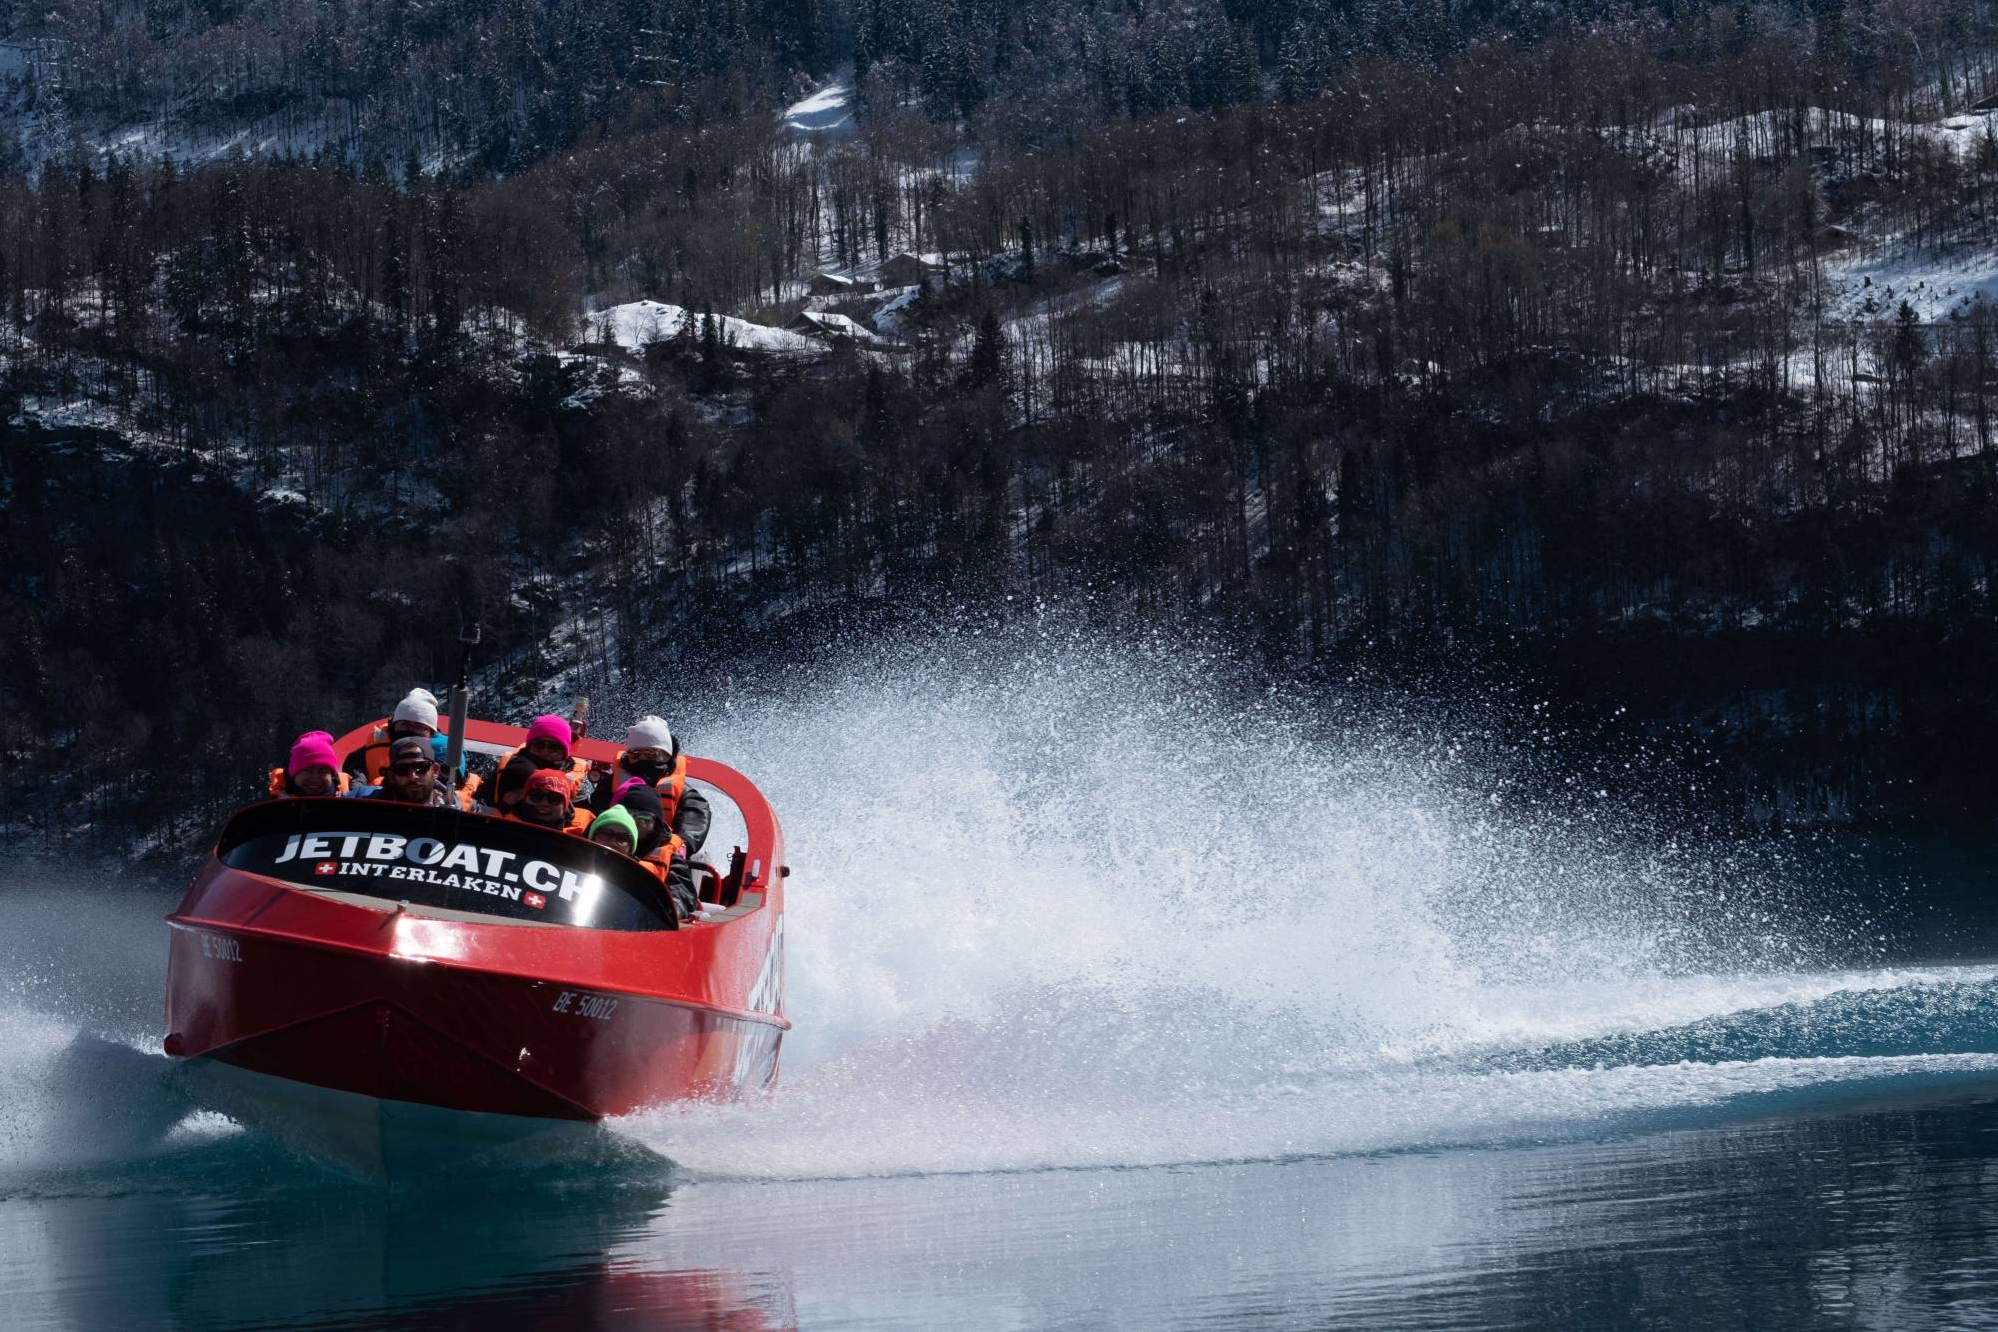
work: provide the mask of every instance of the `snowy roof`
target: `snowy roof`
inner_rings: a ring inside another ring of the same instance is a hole
[[[844,339],[868,345],[889,345],[887,340],[882,338],[871,329],[847,316],[829,312],[808,310],[801,312],[786,327],[801,334]]]

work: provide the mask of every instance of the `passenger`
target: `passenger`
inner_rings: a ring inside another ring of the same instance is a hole
[[[529,724],[526,741],[521,747],[501,757],[499,766],[503,769],[516,759],[524,757],[532,761],[537,769],[562,771],[570,777],[573,797],[580,798],[590,793],[586,785],[591,769],[587,761],[572,756],[574,733],[569,722],[555,713],[535,717]]]
[[[439,778],[438,765],[432,757],[428,738],[414,736],[406,736],[394,741],[389,748],[389,760],[382,784],[378,787],[357,792],[357,797],[421,805],[447,806],[453,803]]]
[[[477,794],[482,785],[482,778],[477,774],[470,773],[462,750],[456,774],[446,774],[445,761],[448,755],[449,737],[440,732],[432,736],[430,742],[433,759],[439,764],[438,771],[448,782],[455,795],[460,808],[467,811],[473,810],[477,804]]]
[[[527,823],[553,830],[583,834],[589,825],[590,817],[587,812],[573,810],[573,789],[566,774],[555,769],[541,769],[528,778],[521,796],[511,816]]]
[[[699,908],[698,894],[694,884],[690,862],[681,838],[667,830],[660,794],[640,780],[632,780],[621,792],[617,807],[629,811],[637,836],[633,856],[667,888],[681,919],[691,917]]]
[[[618,796],[627,778],[639,777],[658,794],[663,808],[663,822],[680,840],[689,856],[700,852],[711,825],[711,808],[702,793],[687,782],[687,761],[665,720],[655,715],[645,715],[628,729],[624,750],[618,756],[609,781],[600,781],[589,802],[601,810],[622,797]]]
[[[312,731],[300,735],[293,745],[286,766],[270,770],[269,792],[274,798],[325,797],[344,794],[350,787],[346,775],[339,771],[339,760],[331,735],[323,731]]]
[[[522,750],[543,769],[557,768],[566,769],[570,766],[573,732],[567,720],[555,714],[544,714],[534,718],[530,723]]]
[[[628,857],[633,856],[638,838],[637,828],[629,812],[623,806],[614,806],[593,819],[588,828],[587,835],[588,839],[611,848]]]
[[[393,742],[406,736],[416,736],[426,740],[438,733],[438,700],[427,690],[415,688],[398,703],[390,717],[376,722],[369,740],[348,755],[344,769],[356,783],[380,785],[389,760],[389,748]]]
[[[507,817],[515,816],[528,780],[539,770],[531,759],[524,755],[517,755],[503,763],[490,787],[490,807],[492,812]]]

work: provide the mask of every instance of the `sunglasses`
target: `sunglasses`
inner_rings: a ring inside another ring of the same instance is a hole
[[[435,766],[434,761],[428,760],[392,764],[391,770],[395,775],[408,776],[418,775],[429,771]]]
[[[527,801],[538,803],[549,802],[560,804],[566,803],[561,795],[556,792],[542,790],[525,793],[522,798]]]

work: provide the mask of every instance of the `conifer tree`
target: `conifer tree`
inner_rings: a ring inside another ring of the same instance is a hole
[[[973,385],[984,386],[998,381],[1003,374],[1006,351],[1004,334],[995,311],[987,307],[977,326],[970,360],[970,374]]]

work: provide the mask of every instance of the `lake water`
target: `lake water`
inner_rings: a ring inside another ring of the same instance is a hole
[[[0,1284],[13,1328],[271,1327],[1095,1328],[1260,1327],[1966,1326],[1998,1321],[1998,1080],[1940,1069],[1679,1116],[1679,1124],[1564,1125],[1558,1139],[1245,1163],[841,1179],[712,1180],[630,1161],[518,1180],[467,1178],[442,1191],[410,1196],[345,1185],[255,1143],[225,1137],[140,1165],[72,1171],[0,1200]]]
[[[791,836],[785,1072],[771,1101],[640,1114],[559,1161],[465,1172],[425,1190],[370,1187],[332,1173],[220,1115],[158,1050],[165,926],[177,885],[23,863],[0,875],[0,1318],[6,1328],[686,1328],[1957,1327],[1998,1322],[1998,838],[1732,840],[1689,836],[1648,822],[1640,792],[1580,781],[1567,802],[1533,802],[1450,736],[1415,746],[1284,715],[1238,715],[1187,769],[1190,684],[1170,667],[1059,660],[943,681],[921,663],[814,684],[814,707],[752,706],[707,722],[715,751],[762,779]]]

